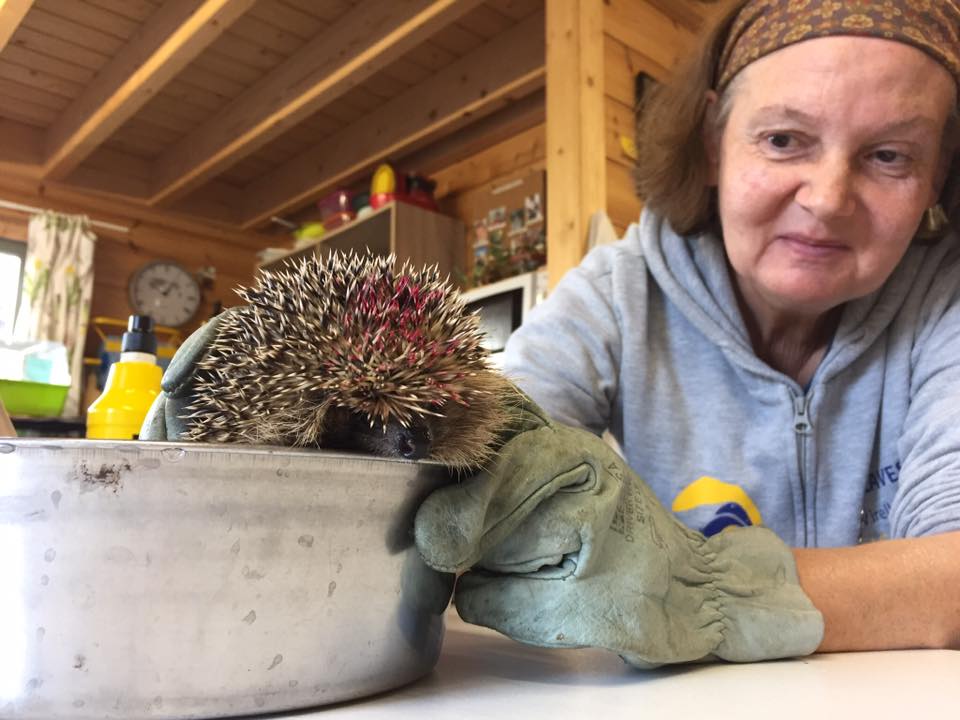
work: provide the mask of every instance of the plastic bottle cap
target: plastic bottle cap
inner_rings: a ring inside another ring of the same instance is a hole
[[[130,315],[128,321],[127,331],[123,334],[121,344],[121,352],[141,352],[156,355],[157,349],[157,340],[153,331],[154,325],[152,317],[147,315]]]

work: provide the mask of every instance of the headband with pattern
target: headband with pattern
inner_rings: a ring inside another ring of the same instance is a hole
[[[752,0],[744,5],[733,22],[719,61],[716,88],[722,92],[738,72],[757,59],[789,45],[809,39],[840,35],[872,37],[902,42],[922,50],[947,68],[960,88],[960,0],[848,0],[841,2],[834,0]]]

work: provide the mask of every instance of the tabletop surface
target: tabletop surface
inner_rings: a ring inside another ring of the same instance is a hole
[[[710,663],[639,671],[629,668],[613,653],[590,649],[566,650],[535,648],[516,643],[490,630],[468,625],[449,611],[445,643],[435,671],[407,687],[365,699],[310,711],[290,712],[279,717],[324,720],[376,718],[453,718],[486,719],[593,718],[607,720],[647,718],[776,718],[780,720],[834,718],[959,718],[960,651],[920,650],[817,655],[795,660],[747,664]]]

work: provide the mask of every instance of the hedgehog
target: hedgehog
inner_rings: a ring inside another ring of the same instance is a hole
[[[262,444],[361,451],[389,457],[435,460],[460,471],[479,467],[488,459],[519,391],[490,364],[477,314],[467,312],[449,278],[442,278],[436,266],[417,269],[407,260],[397,272],[395,256],[375,256],[368,251],[308,256],[275,271],[261,270],[253,285],[236,289],[246,305],[231,309],[221,318],[216,337],[196,367],[193,398],[182,413],[187,439],[200,442]]]

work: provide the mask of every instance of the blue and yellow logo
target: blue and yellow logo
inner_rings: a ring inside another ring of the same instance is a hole
[[[731,526],[745,527],[762,524],[762,519],[758,508],[746,492],[739,486],[721,481],[712,477],[704,476],[699,478],[680,492],[674,500],[671,508],[674,513],[681,513],[699,509],[701,517],[703,511],[709,512],[709,506],[715,506],[712,516],[699,530],[705,535],[711,536]]]

